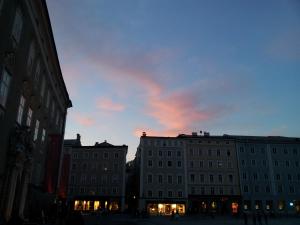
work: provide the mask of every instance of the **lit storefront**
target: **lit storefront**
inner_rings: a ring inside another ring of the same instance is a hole
[[[75,200],[73,205],[73,209],[79,211],[91,211],[104,210],[108,210],[114,212],[119,211],[120,209],[120,203],[117,201],[113,201],[107,202],[109,201],[90,200]]]
[[[147,210],[150,215],[172,215],[172,212],[177,213],[177,211],[180,215],[184,215],[186,211],[185,206],[185,204],[179,203],[151,203],[147,204]]]

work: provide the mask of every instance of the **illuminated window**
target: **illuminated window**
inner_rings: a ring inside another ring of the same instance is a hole
[[[43,127],[42,132],[42,136],[41,141],[44,142],[46,137],[46,131]]]
[[[6,71],[8,70],[4,69],[1,77],[0,78],[0,106],[1,104],[4,108],[6,105],[8,94],[9,88],[11,80],[11,75]]]

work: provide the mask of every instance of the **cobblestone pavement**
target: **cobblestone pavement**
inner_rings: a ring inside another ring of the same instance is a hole
[[[127,215],[110,215],[112,216],[104,217],[90,216],[85,218],[86,225],[244,225],[244,221],[240,218],[224,217],[215,217],[215,218],[195,216],[191,217],[185,216],[187,217],[182,217],[177,220],[171,220],[170,217],[160,217],[138,218],[133,218]],[[284,218],[268,219],[268,225],[300,225],[300,217],[296,218]],[[252,220],[248,220],[248,225],[253,225]],[[265,225],[264,221],[262,221],[262,225]],[[258,222],[256,225],[260,225]]]

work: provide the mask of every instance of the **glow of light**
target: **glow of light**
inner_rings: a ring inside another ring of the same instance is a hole
[[[176,204],[172,204],[172,209],[176,209]]]
[[[161,209],[163,208],[163,204],[158,204],[158,208]]]
[[[295,203],[291,202],[289,204],[291,207],[295,205],[293,204]]]

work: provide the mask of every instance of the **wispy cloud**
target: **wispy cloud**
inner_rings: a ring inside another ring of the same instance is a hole
[[[89,127],[95,125],[95,120],[91,117],[87,115],[82,114],[77,112],[72,114],[72,118],[74,121],[82,126]]]
[[[107,98],[101,98],[97,100],[96,105],[98,109],[110,111],[118,111],[116,112],[123,111],[125,108],[126,107],[122,104],[114,102],[111,99]]]

